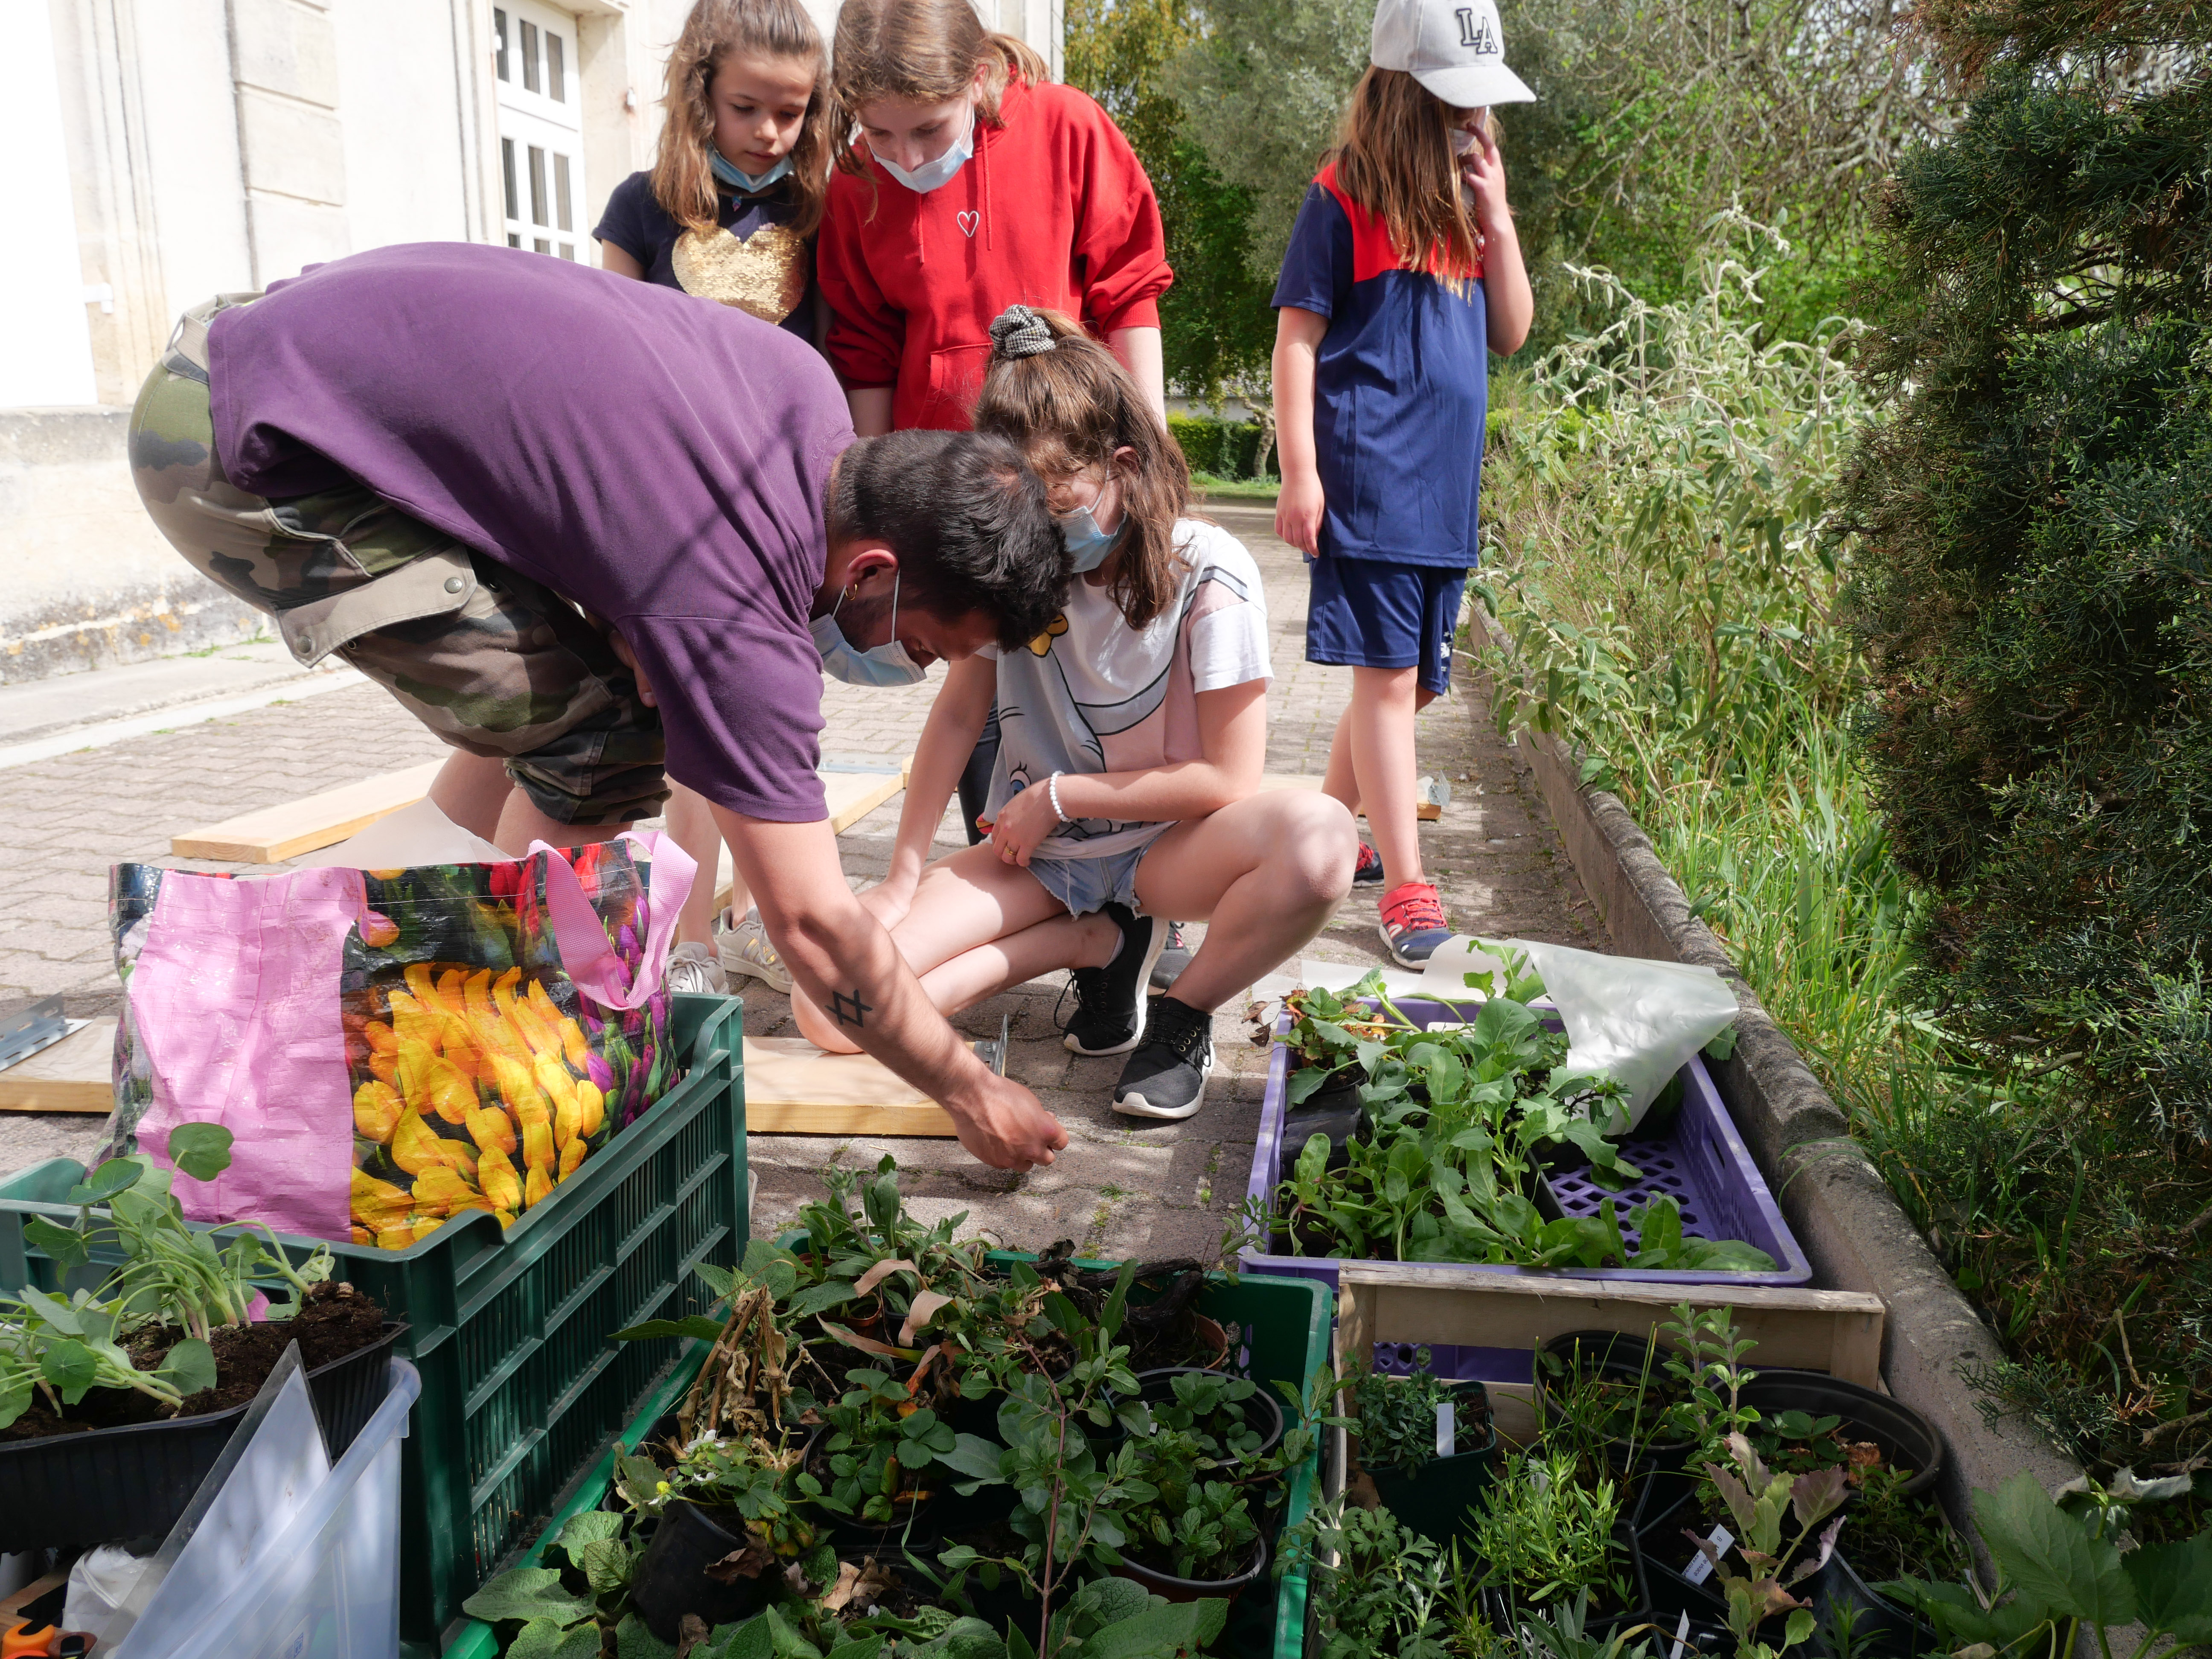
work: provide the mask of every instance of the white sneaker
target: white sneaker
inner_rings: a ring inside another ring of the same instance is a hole
[[[670,953],[665,975],[667,989],[678,994],[725,995],[728,993],[727,979],[723,965],[708,946],[695,942],[675,945]]]
[[[787,994],[793,990],[793,978],[769,939],[757,913],[750,910],[743,921],[732,923],[727,909],[715,920],[714,929],[721,966],[731,975],[744,975],[758,978],[774,990]]]

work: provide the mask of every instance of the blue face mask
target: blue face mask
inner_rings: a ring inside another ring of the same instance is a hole
[[[750,193],[763,191],[789,173],[792,167],[792,156],[787,154],[764,173],[756,176],[742,171],[728,161],[720,152],[709,146],[710,166],[716,178],[723,183]]]
[[[973,155],[974,121],[972,114],[961,137],[940,156],[910,171],[870,150],[874,158],[896,180],[917,193],[929,193],[950,181]]]
[[[1073,558],[1074,574],[1088,574],[1102,565],[1115,546],[1126,525],[1110,532],[1099,528],[1091,507],[1085,507],[1055,518],[1065,544]]]
[[[913,662],[896,635],[898,580],[896,574],[891,616],[892,636],[886,644],[864,650],[854,647],[845,636],[836,620],[836,610],[842,607],[842,594],[830,615],[811,621],[811,632],[821,657],[824,672],[842,682],[862,686],[888,687],[917,684],[925,678],[927,670]]]

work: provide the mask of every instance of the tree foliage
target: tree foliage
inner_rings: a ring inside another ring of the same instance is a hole
[[[1162,302],[1163,346],[1167,381],[1200,398],[1216,398],[1225,386],[1264,380],[1273,341],[1272,270],[1262,270],[1248,255],[1252,200],[1244,188],[1222,177],[1188,129],[1186,111],[1164,85],[1165,66],[1198,33],[1192,0],[1070,0],[1066,10],[1065,71],[1067,81],[1100,101],[1129,138],[1158,196],[1176,282]]]
[[[1862,258],[1870,193],[1907,143],[1936,130],[1949,106],[1936,79],[1898,40],[1896,0],[1569,0],[1565,6],[1508,0],[1501,10],[1509,59],[1539,100],[1500,107],[1512,197],[1537,295],[1539,345],[1553,343],[1571,329],[1604,324],[1565,267],[1602,265],[1655,305],[1691,299],[1706,223],[1732,204],[1786,231],[1796,246],[1768,278],[1769,337],[1808,338],[1823,317],[1838,312]],[[1347,94],[1366,64],[1372,0],[1203,0],[1202,26],[1170,65],[1164,84],[1188,113],[1188,129],[1222,177],[1246,191],[1253,213],[1249,254],[1256,273],[1273,277],[1308,181],[1333,137]]]
[[[2189,4],[1942,0],[1927,25],[1949,66],[1977,88],[1966,116],[1949,138],[1908,155],[1881,211],[1884,268],[1863,370],[1890,412],[1868,435],[1847,480],[1850,518],[1864,539],[1851,621],[1871,666],[1867,747],[1897,856],[1937,897],[1925,942],[1967,1029],[1990,1043],[2051,1048],[2162,1128],[2212,1139],[2212,1017],[2199,967],[2212,922],[2212,15]]]

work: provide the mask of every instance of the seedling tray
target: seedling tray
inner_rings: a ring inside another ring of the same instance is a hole
[[[1234,1285],[1213,1275],[1194,1304],[1198,1310],[1222,1324],[1239,1326],[1239,1343],[1231,1359],[1264,1387],[1279,1379],[1303,1391],[1316,1371],[1329,1365],[1334,1297],[1327,1287],[1312,1279],[1245,1274]],[[1304,1648],[1308,1581],[1305,1569],[1300,1565],[1253,1587],[1235,1603],[1219,1650],[1237,1659],[1301,1659]],[[545,1550],[573,1516],[600,1506],[613,1482],[614,1453],[609,1449],[582,1480],[572,1486],[535,1543],[509,1566],[538,1565]],[[659,1418],[677,1406],[705,1358],[707,1344],[690,1344],[665,1379],[652,1389],[622,1434],[623,1443],[633,1446],[649,1437]],[[1321,1455],[1317,1449],[1292,1475],[1277,1540],[1298,1526],[1316,1499]],[[444,1650],[443,1659],[495,1659],[499,1650],[495,1632],[483,1623],[465,1620]],[[1036,1259],[1022,1252],[992,1252],[988,1260],[1001,1267]],[[1085,1261],[1080,1267],[1113,1270],[1120,1263]]]
[[[713,1298],[690,1270],[701,1261],[734,1267],[749,1234],[741,1057],[742,1004],[735,999],[678,995],[672,999],[672,1038],[690,1060],[687,1077],[546,1199],[506,1229],[481,1212],[452,1222],[404,1251],[332,1243],[337,1272],[411,1328],[401,1344],[422,1374],[422,1390],[404,1449],[401,1632],[410,1652],[431,1652],[472,1595],[601,1457],[678,1358],[674,1339],[616,1345],[609,1334],[644,1321],[704,1313]],[[72,1224],[77,1211],[61,1199],[84,1173],[73,1160],[51,1160],[0,1182],[0,1286],[58,1288],[54,1264],[27,1243],[21,1222],[32,1214]],[[319,1241],[283,1237],[296,1261]],[[80,1272],[96,1280],[106,1263]]]
[[[1640,1178],[1613,1192],[1597,1187],[1589,1169],[1553,1173],[1544,1178],[1561,1214],[1590,1217],[1608,1197],[1624,1218],[1629,1208],[1664,1194],[1678,1200],[1686,1236],[1743,1240],[1763,1250],[1780,1265],[1773,1273],[1727,1273],[1711,1270],[1538,1269],[1487,1264],[1419,1264],[1437,1275],[1517,1275],[1562,1279],[1755,1287],[1790,1287],[1810,1284],[1814,1269],[1752,1159],[1700,1057],[1693,1056],[1680,1073],[1683,1103],[1659,1133],[1630,1137],[1621,1144],[1622,1160],[1641,1171]],[[1281,1040],[1291,1025],[1287,1012],[1278,1021],[1247,1196],[1269,1206],[1285,1164],[1298,1149],[1285,1146],[1292,1050]],[[1432,1351],[1431,1369],[1439,1376],[1523,1382],[1531,1376],[1527,1352],[1504,1358],[1439,1347]],[[1334,1290],[1342,1258],[1275,1255],[1247,1248],[1240,1261],[1249,1272],[1320,1279]],[[1449,1005],[1418,999],[1396,999],[1397,1009],[1421,1026],[1466,1019],[1480,1004]],[[1413,1347],[1376,1352],[1376,1368],[1400,1373],[1412,1368]]]

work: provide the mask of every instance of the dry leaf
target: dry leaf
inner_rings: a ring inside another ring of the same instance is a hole
[[[754,1580],[775,1565],[774,1553],[763,1544],[749,1538],[744,1547],[705,1566],[702,1571],[706,1577],[726,1586],[740,1579]]]
[[[900,1342],[902,1346],[913,1346],[921,1331],[927,1327],[937,1311],[951,1304],[953,1297],[925,1289],[917,1292],[900,1330]]]
[[[856,1296],[866,1296],[893,1272],[904,1271],[920,1279],[919,1268],[913,1262],[901,1259],[878,1261],[870,1267],[854,1285]]]
[[[706,1623],[696,1613],[685,1613],[682,1617],[679,1627],[679,1638],[673,1659],[687,1659],[693,1649],[706,1644],[710,1638],[710,1631]]]
[[[846,1328],[825,1319],[821,1322],[823,1331],[864,1352],[890,1358],[903,1358],[900,1350],[874,1339],[863,1337]]]
[[[840,1561],[837,1579],[822,1598],[821,1606],[827,1612],[834,1613],[841,1611],[852,1601],[861,1577],[860,1569],[850,1561]]]

